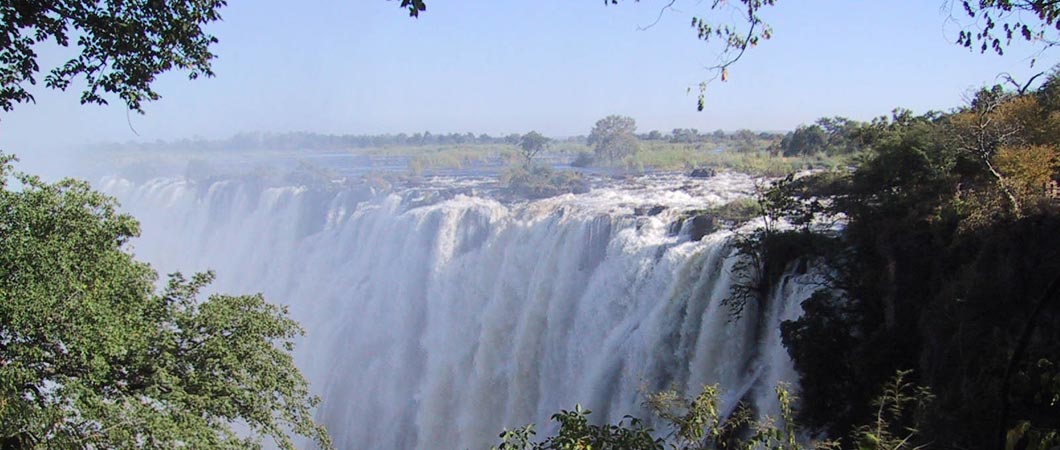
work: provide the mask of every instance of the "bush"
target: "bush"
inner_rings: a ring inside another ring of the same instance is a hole
[[[514,194],[520,197],[535,199],[545,198],[568,193],[580,193],[588,191],[588,184],[578,173],[567,171],[557,171],[545,166],[531,166],[520,165],[511,167],[501,176],[501,182]]]
[[[574,167],[588,167],[592,165],[595,161],[594,155],[590,152],[585,151],[581,151],[576,154],[574,159],[569,164]]]
[[[751,197],[744,197],[732,201],[723,205],[710,209],[708,213],[729,224],[734,225],[742,224],[763,214],[762,207],[756,199]]]
[[[556,433],[540,441],[534,441],[535,432],[532,425],[505,431],[499,435],[501,443],[490,450],[566,450],[570,449],[659,450],[758,449],[785,450],[836,450],[842,448],[855,448],[861,450],[919,450],[931,446],[920,433],[920,422],[934,398],[932,392],[909,381],[909,372],[901,371],[872,390],[879,392],[872,403],[874,407],[872,414],[858,417],[856,426],[850,427],[848,446],[841,446],[841,441],[806,439],[805,428],[796,422],[793,406],[797,401],[789,387],[782,383],[774,388],[780,409],[779,417],[757,417],[752,407],[741,401],[729,415],[723,414],[721,407],[722,392],[717,385],[704,386],[702,392],[693,398],[688,398],[673,390],[648,395],[645,404],[659,422],[669,429],[669,433],[659,433],[637,418],[626,416],[616,424],[594,425],[588,418],[590,412],[577,405],[573,411],[563,410],[551,417],[559,425]],[[1051,442],[1049,437],[1039,442]]]

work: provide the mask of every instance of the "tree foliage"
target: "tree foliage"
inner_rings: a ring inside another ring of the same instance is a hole
[[[756,421],[753,410],[744,403],[738,404],[734,411],[727,414],[721,410],[721,392],[716,385],[705,386],[697,397],[687,399],[673,391],[664,391],[648,396],[647,404],[652,413],[662,419],[670,430],[666,437],[667,448],[674,450],[742,449],[799,450],[806,448],[827,448],[829,443],[812,443],[805,447],[798,437],[799,428],[793,419],[792,394],[787,385],[781,384],[774,388],[781,411],[780,417],[766,417]]]
[[[781,334],[801,376],[804,400],[799,414],[805,425],[838,437],[875,408],[870,394],[897,370],[916,369],[917,380],[937,394],[936,409],[926,416],[921,428],[941,448],[1001,448],[1006,431],[1026,421],[1029,436],[1046,437],[1060,428],[1058,404],[1048,401],[1055,360],[1060,359],[1060,342],[1056,338],[1060,302],[1049,288],[1060,275],[1056,257],[1060,245],[1060,205],[1055,188],[1060,172],[1056,163],[1059,141],[1051,121],[1059,114],[1052,99],[1055,74],[1038,91],[1021,94],[991,88],[978,94],[968,106],[947,114],[911,115],[905,110],[862,127],[857,136],[864,155],[852,170],[802,177],[787,193],[796,205],[817,199],[824,215],[846,217],[842,234],[815,234],[835,241],[836,245],[804,246],[806,257],[821,257],[834,271],[828,287],[803,303],[804,316],[783,325]],[[800,213],[794,207],[786,215]]]
[[[548,166],[542,165],[524,165],[512,165],[501,176],[501,183],[507,187],[510,193],[520,198],[533,199],[540,199],[570,193],[583,193],[589,190],[588,181],[584,179],[577,172],[562,170],[555,170]]]
[[[542,151],[546,149],[550,142],[548,138],[535,131],[532,131],[520,137],[519,144],[520,155],[524,158],[527,165],[531,164],[534,157]]]
[[[974,23],[958,35],[957,44],[971,49],[976,45],[982,54],[990,50],[1000,55],[1004,53],[1004,49],[1012,43],[1013,39],[1022,39],[1029,42],[1040,43],[1048,47],[1057,44],[1057,32],[1060,28],[1060,4],[1054,1],[1032,0],[961,0],[960,4],[966,16]]]
[[[401,0],[400,6],[408,10],[410,17],[418,17],[421,12],[426,10],[426,6],[423,0]]]
[[[9,112],[16,104],[35,100],[28,87],[37,84],[40,70],[36,48],[43,43],[66,47],[76,45],[79,54],[49,71],[44,80],[46,87],[66,90],[77,77],[84,77],[86,87],[81,96],[81,103],[107,104],[107,94],[117,95],[131,110],[142,112],[142,102],[161,98],[151,85],[158,75],[173,70],[187,71],[190,78],[213,75],[211,63],[215,56],[209,47],[218,40],[203,29],[221,18],[219,10],[227,4],[226,0],[191,0],[169,1],[139,0],[81,2],[68,0],[42,2],[7,0],[0,2],[0,14],[4,18],[0,30],[0,107]],[[970,48],[977,45],[982,53],[990,49],[1000,54],[1015,39],[1040,42],[1047,46],[1057,45],[1056,31],[1060,28],[1060,6],[1053,2],[1033,0],[961,0],[960,5],[973,23],[960,32],[957,43]],[[717,63],[710,67],[713,76],[699,85],[698,109],[703,110],[707,83],[715,79],[727,80],[729,67],[740,59],[747,50],[772,37],[773,31],[761,16],[762,11],[775,4],[775,0],[741,0],[737,2],[711,1],[708,10],[722,16],[725,9],[740,20],[718,22],[701,15],[692,16],[691,25],[698,39],[707,42],[722,42],[722,48]],[[398,4],[414,18],[427,9],[425,0],[403,0]],[[672,0],[660,9],[660,17],[677,2]],[[617,4],[619,0],[605,0],[604,4]]]
[[[652,429],[647,427],[638,419],[628,416],[617,424],[611,425],[596,425],[589,423],[588,415],[592,412],[577,405],[573,410],[563,410],[550,417],[560,426],[557,434],[538,442],[533,441],[533,437],[536,433],[531,425],[513,430],[505,430],[500,436],[502,442],[491,450],[663,450],[661,440],[652,436]]]
[[[934,398],[931,390],[908,382],[910,371],[898,371],[895,376],[886,382],[872,404],[875,409],[873,418],[866,424],[858,426],[852,431],[852,439],[857,443],[860,450],[916,450],[924,448],[920,427],[928,407]]]
[[[1043,51],[1060,43],[1060,3],[1047,0],[942,0],[944,9],[959,8],[962,12],[951,14],[950,18],[960,23],[962,28],[957,36],[956,44],[971,49],[977,49],[982,53],[992,51],[1000,55],[1017,39],[1035,44]],[[742,58],[746,51],[773,37],[774,31],[763,16],[763,12],[776,5],[776,0],[743,0],[735,1],[711,0],[705,12],[691,16],[691,26],[697,38],[707,44],[722,43],[715,63],[708,66],[709,77],[698,85],[697,109],[701,111],[705,108],[707,84],[719,79],[724,82],[729,78],[729,68]],[[411,16],[416,16],[426,8],[423,0],[402,0],[401,7],[409,10]],[[667,0],[659,10],[658,17],[645,28],[655,26],[667,12],[677,10],[677,0]],[[620,0],[604,0],[604,5],[617,5]],[[958,20],[957,16],[963,16],[968,22]],[[721,16],[728,20],[714,20]]]
[[[825,131],[819,126],[815,124],[807,126],[800,126],[785,136],[780,144],[781,153],[786,157],[823,153],[827,147],[828,139]]]
[[[142,112],[142,103],[161,97],[151,86],[157,75],[173,70],[187,71],[190,78],[213,75],[211,63],[215,56],[209,47],[218,41],[203,28],[220,19],[220,9],[226,5],[226,0],[191,0],[169,1],[139,0],[82,2],[67,0],[41,2],[5,0],[0,5],[3,21],[0,38],[0,107],[9,112],[16,104],[35,100],[28,87],[37,84],[40,70],[37,52],[39,44],[52,44],[64,47],[77,46],[78,54],[57,67],[49,69],[44,79],[45,87],[66,90],[77,77],[84,77],[86,87],[81,96],[81,103],[106,104],[108,94],[116,95],[132,110]],[[1060,27],[1060,6],[1053,2],[1030,0],[961,0],[960,6],[973,23],[960,32],[957,43],[970,48],[977,45],[982,53],[990,49],[1000,54],[1015,39],[1040,42],[1047,46],[1057,45],[1056,32]],[[747,50],[772,37],[772,30],[762,17],[762,11],[775,4],[775,0],[741,0],[737,2],[711,1],[709,12],[738,17],[737,21],[714,21],[703,15],[694,15],[690,23],[698,39],[708,43],[721,42],[722,46],[717,63],[710,67],[712,77],[699,85],[698,109],[703,110],[707,83],[715,79],[727,80],[729,67],[740,59]],[[425,0],[403,0],[398,4],[414,18],[427,9]],[[672,0],[661,8],[659,17],[677,3]],[[605,0],[604,4],[617,4],[618,0]]]
[[[588,138],[588,144],[592,146],[595,154],[599,160],[606,160],[613,164],[625,157],[634,154],[639,147],[639,140],[636,135],[636,121],[631,117],[616,115],[610,115],[597,121],[592,129]]]
[[[491,450],[694,450],[741,449],[786,450],[833,449],[842,448],[839,441],[810,439],[795,419],[796,398],[787,385],[781,384],[774,388],[780,412],[778,417],[760,417],[745,403],[739,403],[733,411],[723,411],[721,403],[722,394],[716,385],[706,386],[692,399],[670,390],[648,395],[645,404],[656,421],[670,430],[662,434],[648,427],[638,419],[626,416],[616,424],[593,425],[588,417],[591,412],[578,406],[572,411],[563,410],[551,417],[559,425],[556,434],[535,442],[536,432],[532,425],[502,432],[499,436],[502,442]],[[849,447],[860,450],[911,450],[924,448],[924,437],[919,428],[919,421],[934,398],[930,391],[909,381],[909,372],[898,372],[876,391],[880,393],[872,401],[875,410],[856,419],[859,424],[847,431],[855,444]]]
[[[0,29],[0,106],[6,111],[12,110],[15,104],[35,100],[27,87],[37,84],[40,68],[36,52],[39,45],[77,46],[78,54],[57,67],[50,69],[44,79],[45,87],[66,90],[77,77],[83,77],[87,87],[81,95],[81,103],[107,104],[107,94],[117,95],[131,110],[142,112],[142,102],[157,99],[161,96],[150,87],[157,75],[173,70],[186,70],[191,80],[201,76],[212,76],[211,62],[215,56],[209,48],[218,40],[204,30],[204,26],[221,19],[219,11],[226,4],[226,0],[188,0],[174,1],[132,0],[76,1],[72,0],[40,1],[3,0],[0,4],[0,15],[3,19]]]
[[[85,182],[67,179],[51,185],[31,176],[12,172],[7,156],[0,158],[0,434],[2,448],[259,448],[264,437],[285,449],[295,448],[289,432],[309,437],[323,447],[330,446],[325,430],[312,421],[311,410],[318,400],[309,394],[307,383],[293,364],[291,353],[294,339],[303,332],[282,307],[267,302],[259,295],[212,295],[203,301],[198,293],[214,278],[210,272],[188,278],[172,273],[165,289],[155,293],[156,273],[146,264],[136,261],[126,248],[129,240],[139,234],[136,220],[116,211],[116,200],[91,190]],[[235,424],[242,424],[248,433],[235,432]]]

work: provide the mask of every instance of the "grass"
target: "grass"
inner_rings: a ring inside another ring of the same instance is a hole
[[[638,152],[615,163],[616,168],[636,173],[666,171],[690,171],[695,168],[707,167],[767,176],[782,176],[788,173],[813,168],[827,169],[849,165],[851,157],[829,157],[825,156],[797,157],[773,156],[766,149],[772,141],[760,139],[750,146],[753,150],[740,152],[722,149],[726,142],[674,143],[662,141],[642,141]],[[376,158],[392,158],[406,162],[408,174],[417,175],[436,170],[466,169],[485,166],[502,167],[522,162],[516,146],[507,144],[452,144],[454,145],[394,146],[329,151]],[[567,141],[556,141],[534,161],[546,165],[570,163],[576,161],[593,166],[592,148],[582,143]],[[308,151],[302,150],[258,150],[246,152],[205,152],[191,150],[165,153],[177,164],[181,158],[210,160],[215,155],[295,156]],[[112,157],[128,165],[148,161],[158,164],[158,152],[130,151],[111,152]]]
[[[515,147],[510,145],[478,144],[466,144],[464,145],[430,146],[398,146],[351,150],[352,154],[376,157],[384,157],[403,158],[408,161],[408,169],[411,174],[418,175],[428,170],[449,169],[459,169],[490,164],[507,164],[519,158]]]
[[[793,157],[775,156],[764,150],[749,152],[717,151],[717,147],[709,144],[678,144],[658,142],[642,143],[640,151],[635,155],[627,158],[622,162],[625,167],[634,170],[676,171],[681,170],[687,171],[700,167],[709,167],[766,176],[782,176],[792,172],[813,168],[829,169],[846,164],[850,158],[830,157],[825,156]]]

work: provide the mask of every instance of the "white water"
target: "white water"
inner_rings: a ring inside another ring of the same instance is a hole
[[[408,194],[366,198],[342,190],[323,192],[300,187],[268,188],[241,180],[200,185],[181,179],[159,179],[140,185],[114,178],[104,181],[103,190],[115,195],[143,224],[143,237],[135,242],[135,253],[162,272],[216,269],[219,278],[213,289],[233,293],[263,292],[270,300],[287,304],[308,333],[297,349],[297,362],[324,401],[317,416],[331,431],[338,449],[486,449],[501,430],[533,422],[546,431],[550,414],[579,403],[593,410],[594,418],[615,421],[627,414],[645,417],[643,393],[672,387],[693,396],[706,384],[720,383],[728,407],[741,397],[751,398],[764,413],[776,412],[771,389],[776,382],[795,378],[779,336],[779,322],[799,315],[799,304],[813,290],[796,276],[788,277],[764,306],[748,305],[741,319],[734,322],[721,302],[729,294],[733,262],[725,230],[696,242],[667,231],[681,210],[717,204],[747,194],[753,183],[748,177],[724,175],[705,181],[676,178],[649,182],[635,181],[585,194],[507,206],[489,199],[460,195],[428,206],[407,207]],[[633,206],[664,205],[670,209],[656,217],[632,217]]]

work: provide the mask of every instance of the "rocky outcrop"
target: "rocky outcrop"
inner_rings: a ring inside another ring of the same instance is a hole
[[[690,177],[695,178],[708,178],[713,177],[718,174],[715,169],[711,168],[695,168],[689,175]]]
[[[689,231],[690,237],[692,241],[699,241],[704,237],[716,231],[718,227],[718,222],[715,216],[707,214],[701,214],[692,218]]]
[[[634,207],[634,215],[639,217],[640,216],[655,216],[665,211],[666,207],[661,205],[643,205]]]

